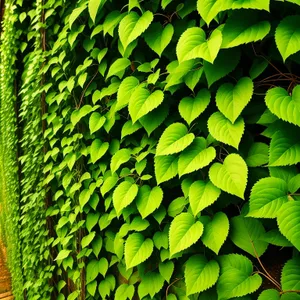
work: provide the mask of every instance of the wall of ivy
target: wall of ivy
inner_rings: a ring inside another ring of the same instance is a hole
[[[8,262],[12,277],[12,288],[16,300],[25,299],[109,299],[224,300],[229,299],[300,300],[300,128],[300,0],[150,0],[5,0],[2,14],[0,54],[0,236],[8,248]]]

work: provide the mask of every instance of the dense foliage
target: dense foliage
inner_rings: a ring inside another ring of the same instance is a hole
[[[148,0],[52,0],[44,1],[6,0],[1,31],[0,66],[0,191],[0,234],[7,245],[14,293],[17,300],[22,299],[183,299],[260,299],[300,299],[300,174],[300,128],[300,2],[296,0],[285,1],[265,0]]]

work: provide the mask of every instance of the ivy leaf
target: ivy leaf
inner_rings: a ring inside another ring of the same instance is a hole
[[[157,183],[157,184],[161,184],[161,183],[169,180],[176,176],[178,173],[178,157],[177,157],[173,155],[168,155],[170,156],[157,156],[154,159],[155,175]]]
[[[210,92],[206,89],[201,89],[195,98],[187,97],[184,98],[180,101],[179,106],[179,112],[182,118],[190,125],[207,107],[209,105],[211,96]]]
[[[121,140],[125,139],[123,138],[125,137],[132,134],[137,131],[141,128],[142,128],[142,125],[139,123],[138,122],[134,124],[133,125],[132,120],[128,120],[123,126],[121,132]]]
[[[198,180],[193,183],[190,187],[189,192],[189,200],[192,212],[193,212],[194,216],[195,216],[204,209],[212,204],[217,200],[221,193],[221,191],[209,181],[207,182],[200,180]]]
[[[132,299],[134,295],[135,290],[134,285],[124,284],[120,284],[122,285],[119,285],[115,293],[115,299],[125,300],[130,299]]]
[[[115,75],[119,77],[121,79],[123,76],[125,69],[131,65],[131,63],[129,59],[125,58],[119,58],[113,63],[112,64],[109,69],[106,78],[107,79],[112,76]]]
[[[244,160],[237,154],[229,154],[225,159],[223,165],[219,163],[214,163],[210,168],[209,173],[209,177],[213,184],[222,190],[230,194],[235,195],[244,200],[244,193],[246,188],[247,182],[247,177],[248,171],[247,166]]]
[[[103,34],[105,37],[108,32],[113,38],[114,34],[114,30],[115,28],[126,14],[126,13],[121,14],[120,11],[116,10],[112,11],[106,16],[106,17],[103,23]]]
[[[288,190],[287,183],[283,180],[279,178],[270,177],[261,179],[254,185],[251,191],[250,200],[250,204],[249,213],[246,215],[250,217],[261,218],[276,218],[279,210],[284,203],[288,202]]]
[[[188,133],[188,131],[185,125],[181,123],[173,123],[167,128],[165,130],[159,140],[157,145],[156,152],[156,156],[168,155],[180,152],[182,151],[190,145],[193,141],[195,137],[193,133]]]
[[[245,160],[249,168],[250,167],[256,167],[261,166],[268,163],[269,159],[268,155],[269,153],[269,149],[268,145],[265,144],[260,142],[256,142],[258,143],[253,143],[250,148],[246,159]]]
[[[290,201],[284,204],[283,204],[279,212],[278,211],[277,221],[280,232],[296,247],[299,252],[300,250],[300,202],[296,201]]]
[[[164,279],[169,283],[172,275],[174,271],[174,263],[171,261],[170,261],[163,263],[159,263],[159,272]]]
[[[148,238],[145,240],[143,235],[139,233],[130,234],[125,243],[125,261],[126,267],[127,269],[131,268],[140,264],[150,257],[153,251],[153,244],[152,240]]]
[[[146,115],[154,109],[158,107],[163,101],[164,97],[164,93],[162,91],[158,90],[155,91],[151,94],[148,89],[142,86],[138,86],[135,90],[132,95],[129,102],[129,108],[128,106],[129,111],[133,124],[142,117]]]
[[[156,22],[157,23],[152,23],[146,32],[145,31],[144,37],[146,42],[151,49],[160,56],[171,41],[174,33],[174,29],[173,25],[169,23],[164,29],[161,24]]]
[[[299,257],[295,257],[295,258],[288,260],[286,264],[284,266],[282,270],[281,279],[282,290],[284,291],[293,290],[295,291],[300,289],[300,261]]]
[[[216,152],[215,148],[211,147],[206,148],[206,140],[202,137],[198,137],[194,139],[191,145],[182,152],[179,157],[178,165],[178,169],[179,177],[189,173],[193,172],[202,168],[208,165],[213,161],[216,156]]]
[[[242,216],[239,216],[231,218],[230,223],[231,230],[230,233],[230,238],[235,245],[240,248],[252,255],[254,257],[256,257],[256,252],[259,257],[266,251],[268,246],[267,242],[263,241],[263,237],[265,233],[265,229],[259,220],[254,219],[250,218],[246,218]]]
[[[100,6],[104,6],[102,5],[107,1],[105,0],[89,0],[88,7],[89,12],[90,16],[94,23],[95,23],[96,18],[98,10]]]
[[[93,164],[101,158],[107,151],[109,147],[109,143],[107,142],[101,143],[103,142],[99,139],[96,139],[92,142],[90,150],[91,160]]]
[[[146,11],[141,17],[135,12],[131,11],[129,14],[122,19],[119,25],[119,34],[120,40],[125,51],[129,44],[138,38],[150,25],[153,19],[153,13],[149,11]]]
[[[226,118],[223,114],[219,112],[214,112],[208,120],[208,128],[210,133],[216,140],[234,147],[234,148],[238,149],[241,139],[243,135],[245,126],[244,121],[242,117],[238,117],[238,119],[232,125],[231,121]]]
[[[271,28],[270,23],[266,21],[260,21],[257,12],[253,11],[241,11],[236,11],[228,18],[222,31],[223,36],[223,40],[221,48],[230,48],[235,47],[240,45],[258,41],[263,39],[269,32]]]
[[[57,256],[55,260],[55,261],[58,260],[62,260],[68,257],[69,257],[69,256],[72,251],[70,250],[68,250],[64,249],[60,251]]]
[[[73,24],[82,13],[87,7],[87,2],[84,3],[80,5],[82,6],[80,6],[74,9],[70,15],[69,20],[69,26],[70,30]]]
[[[202,255],[195,255],[190,257],[186,263],[185,272],[184,271],[187,292],[187,296],[204,291],[213,286],[217,281],[219,274],[220,269],[218,263],[214,260],[209,261]]]
[[[117,151],[112,157],[110,165],[111,172],[114,173],[118,170],[121,165],[129,161],[131,157],[131,150],[126,148],[125,148]]]
[[[88,234],[88,235],[83,237],[81,241],[81,244],[82,248],[86,248],[93,240],[96,234],[96,232],[94,231]]]
[[[175,217],[171,223],[169,234],[170,256],[172,256],[175,254],[188,248],[193,244],[197,242],[201,236],[203,232],[203,224],[197,220],[195,223],[194,217],[189,213],[182,213]]]
[[[123,209],[129,205],[130,205],[137,195],[138,191],[138,186],[128,181],[124,181],[118,185],[114,191],[113,196],[113,204],[117,214],[119,217]]]
[[[88,201],[89,201],[91,197],[91,193],[89,189],[85,189],[83,190],[82,190],[79,196],[79,202],[82,209]]]
[[[211,62],[204,61],[203,64],[204,72],[207,79],[208,85],[209,87],[215,82],[222,78],[234,70],[238,64],[238,63],[240,59],[240,52],[239,48],[235,48],[231,49],[221,50],[214,62],[214,64],[209,63]]]
[[[98,274],[98,261],[96,260],[92,260],[87,264],[86,271],[86,282],[89,283],[96,279],[96,278]]]
[[[163,288],[164,282],[164,278],[159,273],[155,272],[147,272],[142,278],[142,280],[138,287],[138,294],[140,299],[145,299],[144,297],[149,294],[152,300],[156,294]]]
[[[254,87],[253,83],[251,79],[247,77],[244,77],[239,80],[235,86],[230,83],[226,83],[220,86],[217,92],[216,97],[216,103],[218,108],[223,115],[233,123],[236,121],[245,107],[249,102],[252,96]]]
[[[74,110],[71,115],[71,122],[74,127],[81,119],[92,111],[93,111],[93,109],[91,105],[85,105],[79,109]]]
[[[181,36],[177,44],[176,51],[179,63],[183,62],[183,61],[197,58],[201,58],[211,63],[213,63],[218,53],[222,43],[222,35],[221,30],[215,29],[207,41],[206,37],[206,33],[202,28],[198,27],[193,27],[187,29]]]
[[[254,292],[259,288],[262,283],[262,278],[257,274],[252,275],[253,273],[253,267],[251,261],[247,258],[241,255],[237,254],[229,254],[229,255],[220,256],[219,260],[221,269],[221,274],[218,280],[217,287],[217,291],[219,299],[228,299],[236,297],[241,297]]]
[[[217,212],[209,223],[205,225],[204,230],[204,232],[201,238],[201,239],[205,246],[212,250],[214,252],[218,255],[219,252],[222,246],[226,240],[229,233],[229,221],[225,213],[221,212]]]
[[[101,129],[104,124],[106,120],[106,118],[99,113],[97,112],[93,112],[90,117],[89,121],[89,125],[90,133],[92,134],[100,129]]]
[[[281,55],[284,61],[291,55],[299,51],[300,49],[299,41],[300,37],[300,27],[299,23],[300,21],[300,17],[299,15],[296,15],[292,16],[288,16],[283,19],[279,24],[276,30],[275,34],[275,38],[276,44]]]
[[[130,100],[132,94],[135,90],[135,88],[139,85],[139,81],[136,77],[130,76],[128,77],[126,77],[121,83],[118,90],[117,97],[116,111],[117,111],[127,106]]]
[[[265,290],[259,295],[258,300],[271,300],[269,299],[276,300],[280,300],[280,295],[279,291],[278,291],[274,289],[269,289]]]
[[[262,239],[270,244],[282,247],[291,247],[292,245],[279,231],[278,229],[274,229],[265,233]]]
[[[136,201],[137,208],[143,219],[154,212],[160,205],[163,199],[163,192],[161,188],[157,186],[152,189],[151,188],[151,187],[147,185],[143,185],[139,190]]]
[[[292,96],[290,96],[286,90],[280,87],[276,87],[268,90],[266,94],[265,99],[266,104],[270,111],[274,114],[279,118],[285,121],[295,125],[300,126],[300,85],[297,85],[292,92]]]
[[[284,166],[296,164],[300,162],[300,143],[297,132],[293,131],[288,131],[282,130],[276,132],[272,137],[270,145],[269,162],[269,166]]]

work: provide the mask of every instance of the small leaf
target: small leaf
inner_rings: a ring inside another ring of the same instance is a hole
[[[61,250],[58,254],[55,260],[62,260],[68,257],[69,257],[69,256],[72,251],[70,250]]]
[[[89,283],[96,279],[96,278],[98,274],[98,261],[94,259],[94,260],[89,261],[86,268],[86,282]]]
[[[104,4],[106,0],[89,0],[88,8],[90,16],[94,23],[95,23],[96,18],[99,7],[103,5]]]
[[[164,284],[164,279],[161,275],[161,274],[154,272],[147,272],[142,278],[142,280],[138,287],[138,291],[139,299],[145,299],[145,295],[150,295],[151,299],[154,299],[155,294],[157,294],[162,288]]]
[[[119,77],[120,79],[123,77],[123,74],[127,67],[129,67],[131,64],[130,60],[126,58],[119,58],[111,65],[108,71],[106,78],[107,79],[112,76],[115,75]],[[121,73],[122,75],[120,75]]]
[[[97,112],[93,112],[90,117],[89,121],[89,125],[90,133],[92,134],[100,129],[104,124],[106,120],[106,118],[99,113]]]
[[[81,244],[82,248],[86,248],[92,241],[94,238],[96,234],[95,230],[94,232],[89,233],[88,235],[83,237],[81,241]]]
[[[288,260],[286,264],[284,266],[282,270],[281,278],[282,290],[285,291],[300,290],[300,261],[299,257],[295,257],[295,258]]]
[[[169,180],[176,176],[178,173],[178,157],[177,157],[173,155],[168,155],[170,156],[159,156],[154,158],[155,177],[156,177],[157,184],[161,184],[161,183]]]
[[[110,165],[111,172],[114,173],[118,170],[121,165],[129,161],[131,157],[131,150],[126,148],[125,148],[117,151],[112,157]]]
[[[253,143],[250,148],[246,159],[245,160],[249,168],[250,167],[256,167],[261,166],[267,164],[269,159],[268,157],[269,149],[268,145],[265,144],[260,142],[256,142],[258,143]]]
[[[172,275],[174,271],[174,263],[171,261],[167,261],[169,262],[161,263],[159,265],[159,272],[165,280],[169,283]]]
[[[91,159],[92,163],[94,163],[100,159],[107,151],[109,147],[109,143],[107,142],[102,143],[101,140],[97,139],[96,139],[92,142],[90,150]]]

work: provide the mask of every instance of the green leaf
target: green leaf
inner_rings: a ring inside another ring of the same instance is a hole
[[[74,9],[70,15],[69,20],[69,26],[70,30],[73,24],[78,18],[87,7],[87,2],[84,3],[80,5],[82,6],[80,6]]]
[[[214,112],[208,120],[208,128],[210,133],[216,140],[234,147],[234,148],[238,149],[241,139],[243,135],[245,126],[244,121],[242,117],[238,117],[238,119],[232,125],[231,121],[226,118],[223,114],[219,112]]]
[[[296,164],[300,162],[300,143],[297,132],[291,128],[294,131],[284,131],[286,130],[277,131],[272,137],[270,145],[269,162],[269,166],[284,166]]]
[[[74,127],[81,119],[82,118],[88,114],[92,111],[93,111],[93,107],[92,109],[91,105],[85,105],[79,109],[74,110],[71,115],[71,122]]]
[[[139,190],[136,201],[137,208],[143,219],[154,212],[160,205],[163,199],[163,192],[161,188],[157,186],[152,189],[151,188],[151,187],[147,185],[143,185]]]
[[[96,260],[92,260],[87,264],[86,271],[86,282],[89,283],[96,279],[96,278],[98,274],[98,261]]]
[[[290,55],[294,54],[300,50],[299,40],[300,38],[300,27],[299,23],[300,21],[300,17],[299,15],[296,15],[292,16],[288,16],[283,19],[279,24],[276,30],[275,34],[275,38],[276,44],[284,62]]]
[[[282,291],[300,290],[300,260],[299,256],[294,258],[287,261],[282,270],[281,279]]]
[[[142,125],[139,123],[132,124],[132,120],[128,120],[123,126],[121,132],[121,139],[125,139],[123,138],[125,137],[132,134],[141,128],[142,128]]]
[[[246,188],[247,182],[247,177],[248,171],[247,166],[243,159],[237,154],[229,154],[225,159],[223,165],[219,163],[214,163],[210,168],[209,173],[209,177],[213,184],[222,190],[230,194],[235,195],[243,199],[244,199],[244,193]]]
[[[216,156],[216,152],[215,148],[211,147],[206,148],[206,140],[202,137],[198,137],[194,139],[191,145],[182,152],[179,157],[178,164],[178,168],[179,178],[185,174],[191,173],[207,166],[213,161]]]
[[[121,14],[120,11],[116,10],[112,11],[111,11],[106,17],[103,24],[103,32],[104,36],[108,33],[113,37],[115,28],[126,14],[126,13]]]
[[[138,86],[135,90],[132,95],[129,102],[129,108],[128,106],[129,111],[133,124],[138,120],[156,108],[162,103],[164,98],[164,94],[161,90],[157,90],[152,93],[150,93],[148,89],[142,86]]]
[[[154,158],[155,177],[156,177],[157,184],[161,184],[161,183],[169,180],[176,176],[178,173],[178,157],[177,157],[173,155],[168,155],[170,156],[159,156]]]
[[[135,184],[128,181],[124,181],[118,185],[114,191],[113,196],[113,204],[117,214],[119,217],[123,209],[129,205],[130,205],[137,195],[138,191],[138,186]]]
[[[72,251],[71,250],[67,250],[63,249],[65,250],[61,250],[58,254],[55,260],[55,261],[58,260],[62,260],[68,257],[69,257],[69,256]]]
[[[205,75],[207,79],[208,85],[209,87],[215,82],[222,78],[234,70],[238,64],[240,59],[240,52],[239,48],[235,48],[231,49],[221,50],[213,64],[210,63],[206,61],[203,62],[203,66]]]
[[[154,272],[147,272],[142,278],[142,280],[138,287],[138,291],[139,299],[145,299],[144,297],[148,295],[150,295],[151,299],[154,299],[155,294],[157,294],[162,288],[164,284],[164,279],[161,275],[161,274]]]
[[[299,252],[300,250],[300,202],[296,201],[290,201],[284,204],[283,204],[279,212],[278,211],[277,221],[280,232],[296,247]]]
[[[104,124],[106,120],[106,118],[99,113],[97,112],[93,112],[90,117],[89,121],[89,125],[90,133],[92,134],[100,129],[101,129]]]
[[[273,245],[279,246],[282,247],[291,247],[292,245],[279,231],[278,229],[274,229],[265,233],[262,239],[263,240]]]
[[[210,249],[218,255],[219,252],[222,246],[226,240],[229,233],[229,221],[225,213],[221,212],[219,212],[215,214],[213,218],[209,223],[204,226],[204,232],[201,238],[202,241],[204,245]]]
[[[193,183],[190,187],[189,192],[189,200],[192,212],[193,212],[194,216],[195,216],[204,209],[212,204],[217,200],[221,193],[221,191],[209,181],[207,182],[200,180],[198,180]]]
[[[213,63],[220,49],[222,42],[222,34],[220,30],[215,29],[207,40],[206,37],[206,33],[202,28],[198,27],[193,27],[187,29],[181,36],[177,44],[176,50],[179,63],[183,62],[183,61],[197,58],[201,58],[211,63]]]
[[[180,152],[182,151],[190,145],[193,141],[195,137],[193,133],[188,133],[188,131],[185,125],[181,123],[173,123],[167,128],[165,130],[159,140],[157,145],[156,152],[156,156],[168,155]]]
[[[106,274],[109,267],[108,260],[104,257],[102,257],[98,262],[98,271],[104,278]]]
[[[254,219],[250,218],[246,218],[242,216],[238,216],[231,218],[230,223],[231,230],[230,231],[230,238],[235,245],[240,248],[252,255],[254,257],[256,257],[256,253],[260,257],[266,250],[269,244],[262,239],[265,233],[265,229],[259,220]]]
[[[274,289],[269,289],[265,290],[259,295],[258,300],[271,300],[269,299],[276,300],[280,300],[280,295],[279,291],[278,291]]]
[[[100,159],[107,151],[109,147],[109,143],[107,142],[101,143],[103,142],[99,139],[96,139],[92,142],[90,150],[91,159],[92,163],[94,163]]]
[[[283,180],[278,178],[270,177],[261,179],[254,185],[251,191],[250,200],[250,205],[249,212],[247,216],[258,218],[276,218],[279,211],[282,205],[288,201],[288,190],[287,183]]]
[[[171,261],[170,261],[163,263],[159,263],[159,272],[164,279],[169,283],[170,283],[170,280],[174,271],[174,263]]]
[[[98,10],[101,7],[99,6],[103,6],[103,4],[107,1],[105,0],[89,0],[88,7],[89,12],[90,16],[94,23],[95,23],[96,18]]]
[[[234,11],[227,20],[224,27],[222,31],[223,36],[223,40],[221,48],[230,48],[235,47],[240,45],[258,41],[263,39],[269,32],[271,28],[270,22],[264,21],[259,21],[259,16],[256,11],[245,11]]]
[[[199,240],[203,232],[203,225],[200,221],[195,221],[194,217],[189,213],[182,213],[175,217],[171,223],[169,234],[170,256],[172,256],[175,254],[188,248]]]
[[[279,118],[295,125],[300,126],[300,85],[298,85],[293,89],[291,97],[286,90],[280,87],[276,87],[268,90],[266,94],[265,99],[266,104],[270,111],[274,114]]]
[[[268,145],[265,144],[260,142],[256,142],[258,143],[253,143],[250,148],[246,159],[245,160],[249,168],[250,167],[256,167],[264,165],[268,163],[269,159],[268,155],[269,153],[269,149]]]
[[[134,295],[135,290],[134,285],[122,284],[120,285],[119,285],[115,293],[115,299],[122,300],[132,299]]]
[[[128,47],[128,45],[139,37],[150,25],[153,19],[153,13],[149,11],[146,11],[141,17],[135,12],[131,11],[129,14],[122,19],[119,25],[119,34],[120,40],[123,46],[124,50]]]
[[[92,213],[89,213],[86,218],[86,227],[89,232],[91,232],[92,228],[97,224],[100,216],[100,213],[98,212],[94,213],[96,214]]]
[[[254,85],[251,79],[247,77],[242,77],[235,86],[230,83],[226,83],[220,86],[217,92],[216,97],[216,103],[218,108],[223,115],[233,123],[236,121],[245,107],[249,102],[252,96],[254,88]]]
[[[262,278],[257,274],[252,275],[253,273],[253,267],[251,261],[247,258],[241,255],[237,254],[229,254],[229,255],[220,256],[219,260],[221,269],[221,274],[218,280],[217,286],[217,290],[219,299],[229,299],[235,297],[241,297],[248,294],[255,292],[260,286],[262,282]]]
[[[173,25],[169,23],[164,29],[160,23],[152,23],[146,32],[145,31],[144,37],[146,42],[151,49],[160,56],[171,41],[174,33],[174,29]]]
[[[131,65],[131,63],[129,59],[125,58],[119,58],[111,65],[108,71],[106,78],[107,79],[112,76],[115,75],[119,77],[121,79],[123,76],[125,69]]]
[[[114,174],[111,176],[107,177],[104,181],[103,185],[100,188],[101,195],[103,196],[108,192],[115,186],[118,181],[119,177],[115,174]]]
[[[198,93],[195,98],[190,97],[186,97],[181,100],[179,104],[179,112],[181,116],[189,125],[206,109],[210,102],[211,95],[209,91],[206,89],[201,89]]]
[[[91,193],[89,189],[85,189],[83,190],[82,190],[79,196],[79,202],[82,209],[88,201],[89,201],[91,197]]]
[[[153,251],[153,244],[152,240],[148,238],[145,240],[143,235],[139,233],[132,233],[127,239],[125,245],[125,259],[126,267],[127,269],[131,268],[140,264],[150,257]]]
[[[139,81],[136,77],[130,76],[128,77],[126,77],[121,83],[118,90],[117,97],[116,111],[117,111],[127,106],[130,100],[132,94],[135,90],[135,88],[139,85]]]
[[[131,150],[126,148],[125,148],[117,151],[112,157],[110,165],[111,172],[114,173],[118,170],[121,165],[129,161],[131,157]]]
[[[187,294],[188,296],[192,294],[199,293],[208,289],[214,285],[217,281],[219,274],[220,269],[218,263],[214,260],[209,261],[202,255],[194,255],[190,257],[186,263],[185,271],[184,274],[186,285]]]
[[[166,8],[168,4],[169,4],[174,0],[162,0],[161,3],[162,9],[165,10],[165,8]]]
[[[81,244],[82,248],[86,248],[93,240],[96,234],[95,230],[94,232],[89,233],[88,235],[83,237],[81,241]]]

